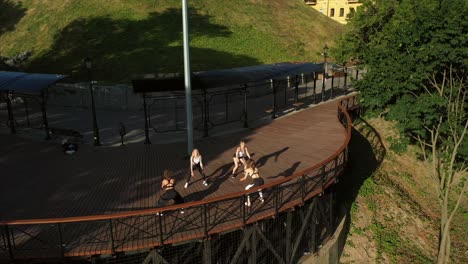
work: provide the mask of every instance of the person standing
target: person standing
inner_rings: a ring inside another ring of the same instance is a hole
[[[208,186],[208,184],[206,180],[206,176],[204,172],[204,168],[203,164],[202,157],[198,149],[193,149],[192,154],[190,158],[190,173],[188,178],[184,186],[184,188],[188,188],[189,184],[191,178],[194,177],[194,171],[197,169],[202,176],[203,180],[203,185]]]

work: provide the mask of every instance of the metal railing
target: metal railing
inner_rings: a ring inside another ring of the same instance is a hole
[[[351,119],[346,109],[355,107],[358,103],[354,95],[343,99],[338,105],[337,119],[342,123],[346,130],[346,139],[335,153],[320,163],[288,177],[260,186],[266,200],[262,203],[257,197],[258,188],[203,200],[165,207],[114,214],[48,219],[36,219],[0,221],[0,259],[46,258],[58,258],[107,254],[155,247],[168,244],[196,239],[208,239],[211,235],[241,227],[276,215],[288,209],[301,204],[315,196],[320,195],[330,186],[334,184],[338,176],[342,174],[348,157],[347,151],[351,133]],[[251,208],[244,205],[249,195],[253,198]]]
[[[359,79],[359,71],[348,68],[338,68],[325,75],[326,81],[324,81],[322,72],[305,73],[281,78],[271,79],[265,82],[249,83],[233,88],[200,90],[192,92],[193,117],[195,129],[202,131],[204,136],[208,136],[212,128],[232,123],[237,123],[243,127],[248,127],[251,122],[270,116],[273,120],[282,113],[335,98],[342,95],[346,95],[351,89],[351,78]],[[149,124],[147,129],[151,129],[157,133],[185,130],[184,105],[184,94],[143,94],[144,107],[148,109],[145,118]],[[172,102],[168,103],[170,98]]]

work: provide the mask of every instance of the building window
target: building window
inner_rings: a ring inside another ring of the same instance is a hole
[[[340,8],[340,12],[339,16],[342,17],[344,16],[344,8]]]
[[[354,8],[350,8],[350,13],[354,13],[355,11],[355,9]]]
[[[334,17],[335,13],[335,9],[333,8],[331,8],[330,13],[330,17]]]

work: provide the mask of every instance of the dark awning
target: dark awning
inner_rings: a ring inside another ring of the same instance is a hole
[[[14,72],[0,71],[0,92],[11,92],[17,94],[39,95],[42,90],[57,82],[62,79],[66,77],[65,75],[47,74],[32,74],[20,72]]]
[[[261,82],[271,79],[283,79],[287,76],[293,76],[303,74],[309,74],[313,72],[319,72],[323,71],[323,64],[307,63],[280,63],[276,64],[270,64],[236,68],[198,72],[192,74],[192,90],[222,87],[229,87],[246,84]],[[173,75],[144,78],[132,80],[134,92],[138,93],[147,92],[176,91],[184,91],[184,77],[180,74],[171,74]]]
[[[289,76],[293,76],[303,74],[309,74],[313,72],[318,72],[323,70],[323,64],[305,63],[279,63],[277,64],[271,64],[237,68],[199,72],[194,74],[199,80],[200,84],[205,88],[213,88],[218,87],[239,85],[251,83],[262,82],[272,79],[283,79]]]

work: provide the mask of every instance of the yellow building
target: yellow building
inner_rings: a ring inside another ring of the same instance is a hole
[[[346,24],[346,18],[348,14],[355,11],[357,7],[361,5],[360,0],[304,0],[304,2],[313,8],[325,15],[339,22],[339,23]]]

